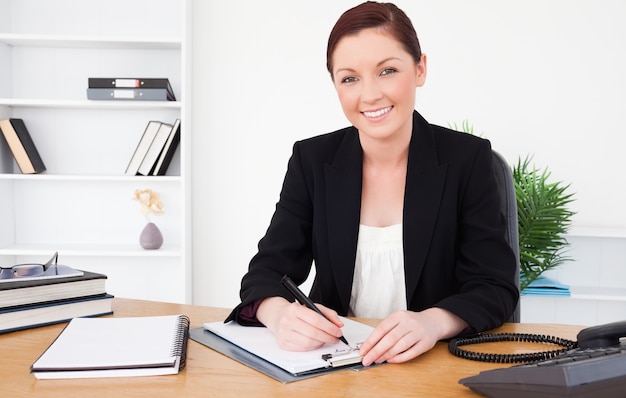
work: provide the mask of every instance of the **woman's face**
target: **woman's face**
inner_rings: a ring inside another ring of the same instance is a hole
[[[368,28],[356,34],[343,37],[338,43],[332,55],[333,67],[333,81],[344,113],[350,122],[363,134],[372,139],[382,140],[389,139],[405,134],[411,134],[412,124],[412,115],[415,105],[415,88],[424,85],[426,74],[426,59],[424,55],[417,65],[413,58],[396,39],[377,28]]]

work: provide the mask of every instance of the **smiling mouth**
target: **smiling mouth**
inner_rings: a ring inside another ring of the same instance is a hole
[[[394,106],[391,106],[384,108],[374,111],[366,111],[362,112],[366,117],[371,118],[376,118],[381,116],[389,112],[393,107]]]

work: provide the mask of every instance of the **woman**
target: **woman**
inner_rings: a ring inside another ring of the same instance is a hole
[[[505,221],[499,210],[499,199],[491,167],[492,157],[489,141],[429,124],[414,110],[416,88],[423,86],[426,76],[426,56],[422,54],[415,30],[407,16],[392,3],[366,2],[343,13],[333,29],[328,40],[327,66],[345,115],[354,126],[295,143],[276,211],[243,280],[241,291],[242,302],[227,319],[248,325],[265,325],[275,334],[281,347],[290,350],[312,350],[326,343],[337,343],[342,333],[339,315],[384,318],[360,348],[364,364],[407,361],[431,349],[437,341],[468,331],[478,332],[498,326],[510,317],[520,296],[515,284],[515,258],[504,237]],[[298,284],[305,282],[314,260],[317,271],[310,295],[329,320],[297,303],[281,285],[281,276],[288,275]]]

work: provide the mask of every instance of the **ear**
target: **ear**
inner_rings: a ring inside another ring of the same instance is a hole
[[[420,87],[424,85],[425,83],[427,72],[427,57],[424,53],[423,55],[422,53],[420,62],[416,65],[416,87]]]

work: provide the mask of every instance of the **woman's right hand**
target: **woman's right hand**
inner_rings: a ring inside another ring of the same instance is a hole
[[[309,351],[319,348],[325,344],[337,344],[342,333],[341,328],[343,324],[335,311],[317,303],[316,305],[329,321],[314,311],[296,302],[292,303],[281,297],[270,297],[263,300],[257,310],[256,317],[263,324],[276,336],[279,346],[283,349],[291,351]]]

